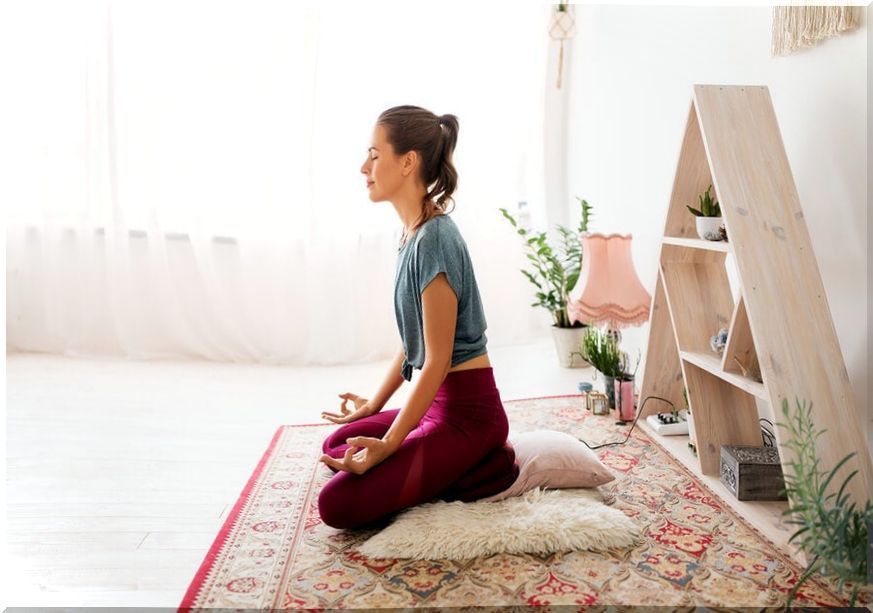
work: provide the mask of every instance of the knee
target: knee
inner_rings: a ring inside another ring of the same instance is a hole
[[[350,529],[356,527],[357,523],[353,514],[355,503],[346,495],[341,487],[337,487],[332,480],[324,486],[319,494],[318,501],[318,511],[323,523],[337,529]]]
[[[504,418],[499,421],[497,425],[496,432],[496,440],[498,441],[497,445],[502,446],[506,444],[508,440],[509,430],[509,424],[508,419]]]
[[[324,440],[322,446],[323,452],[332,456],[331,452],[342,445],[344,445],[347,435],[344,431],[344,428],[340,428],[329,434]]]

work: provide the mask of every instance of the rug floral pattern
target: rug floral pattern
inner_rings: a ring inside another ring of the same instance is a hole
[[[596,450],[617,479],[599,488],[605,499],[640,525],[645,539],[632,549],[564,552],[544,556],[502,554],[462,561],[438,560],[368,559],[355,549],[376,530],[339,531],[321,523],[317,507],[318,491],[334,474],[318,460],[321,442],[336,425],[281,426],[188,590],[180,608],[220,607],[253,609],[583,605],[779,607],[803,570],[740,517],[637,427],[626,444]],[[612,417],[592,415],[582,408],[580,395],[504,401],[512,433],[544,428],[565,431],[592,444],[624,439],[628,428],[615,425]],[[836,592],[836,582],[818,577],[801,588],[797,606],[844,606],[848,602]]]

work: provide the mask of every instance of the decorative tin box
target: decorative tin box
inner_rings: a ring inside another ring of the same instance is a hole
[[[740,500],[786,500],[785,494],[780,492],[785,486],[782,470],[777,448],[769,446],[743,446],[723,445],[720,449],[720,481]]]

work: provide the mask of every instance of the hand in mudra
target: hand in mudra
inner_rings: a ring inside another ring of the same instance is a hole
[[[346,443],[351,446],[346,450],[343,459],[337,459],[325,454],[321,456],[320,461],[337,470],[344,470],[359,475],[381,462],[392,454],[394,450],[390,444],[384,440],[379,438],[358,436],[347,438]]]
[[[325,419],[338,424],[345,424],[376,413],[379,409],[367,399],[352,393],[343,393],[338,396],[343,399],[340,409],[341,413],[322,412],[321,416]],[[353,411],[347,407],[347,402],[351,399],[355,406],[355,410]]]

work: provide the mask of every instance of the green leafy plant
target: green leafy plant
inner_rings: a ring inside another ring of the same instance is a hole
[[[625,361],[616,341],[612,335],[605,333],[594,327],[589,327],[582,338],[582,355],[594,368],[605,376],[620,377],[625,371]]]
[[[571,230],[561,225],[557,226],[561,241],[559,249],[553,249],[547,240],[546,232],[534,232],[519,226],[515,218],[504,208],[498,209],[512,225],[525,242],[527,259],[531,261],[531,270],[520,269],[522,273],[536,288],[537,301],[530,304],[548,309],[552,315],[556,326],[561,328],[584,327],[579,321],[571,325],[566,306],[568,296],[577,283],[581,269],[582,251],[581,234],[587,231],[592,208],[586,201],[577,197],[581,206],[581,220],[576,230]]]
[[[721,212],[719,203],[711,198],[709,191],[713,188],[711,184],[702,195],[699,195],[699,201],[700,209],[694,208],[689,205],[685,205],[691,213],[697,217],[721,217]]]
[[[850,606],[854,606],[860,589],[867,579],[867,532],[869,523],[873,521],[873,505],[867,500],[864,509],[856,509],[855,501],[847,504],[846,486],[859,470],[853,471],[843,482],[837,493],[825,494],[836,473],[856,452],[848,453],[827,475],[819,469],[819,460],[816,456],[816,440],[825,429],[815,432],[811,414],[812,405],[796,400],[797,410],[793,417],[789,416],[789,402],[783,398],[782,412],[788,420],[788,424],[777,421],[777,425],[789,430],[790,436],[786,446],[794,450],[795,458],[790,462],[791,474],[785,474],[786,487],[783,491],[789,496],[789,508],[782,513],[793,518],[787,522],[801,527],[789,539],[789,543],[798,538],[800,547],[812,560],[789,594],[788,607],[792,602],[798,590],[815,572],[838,577],[841,591],[847,581],[853,584]]]

